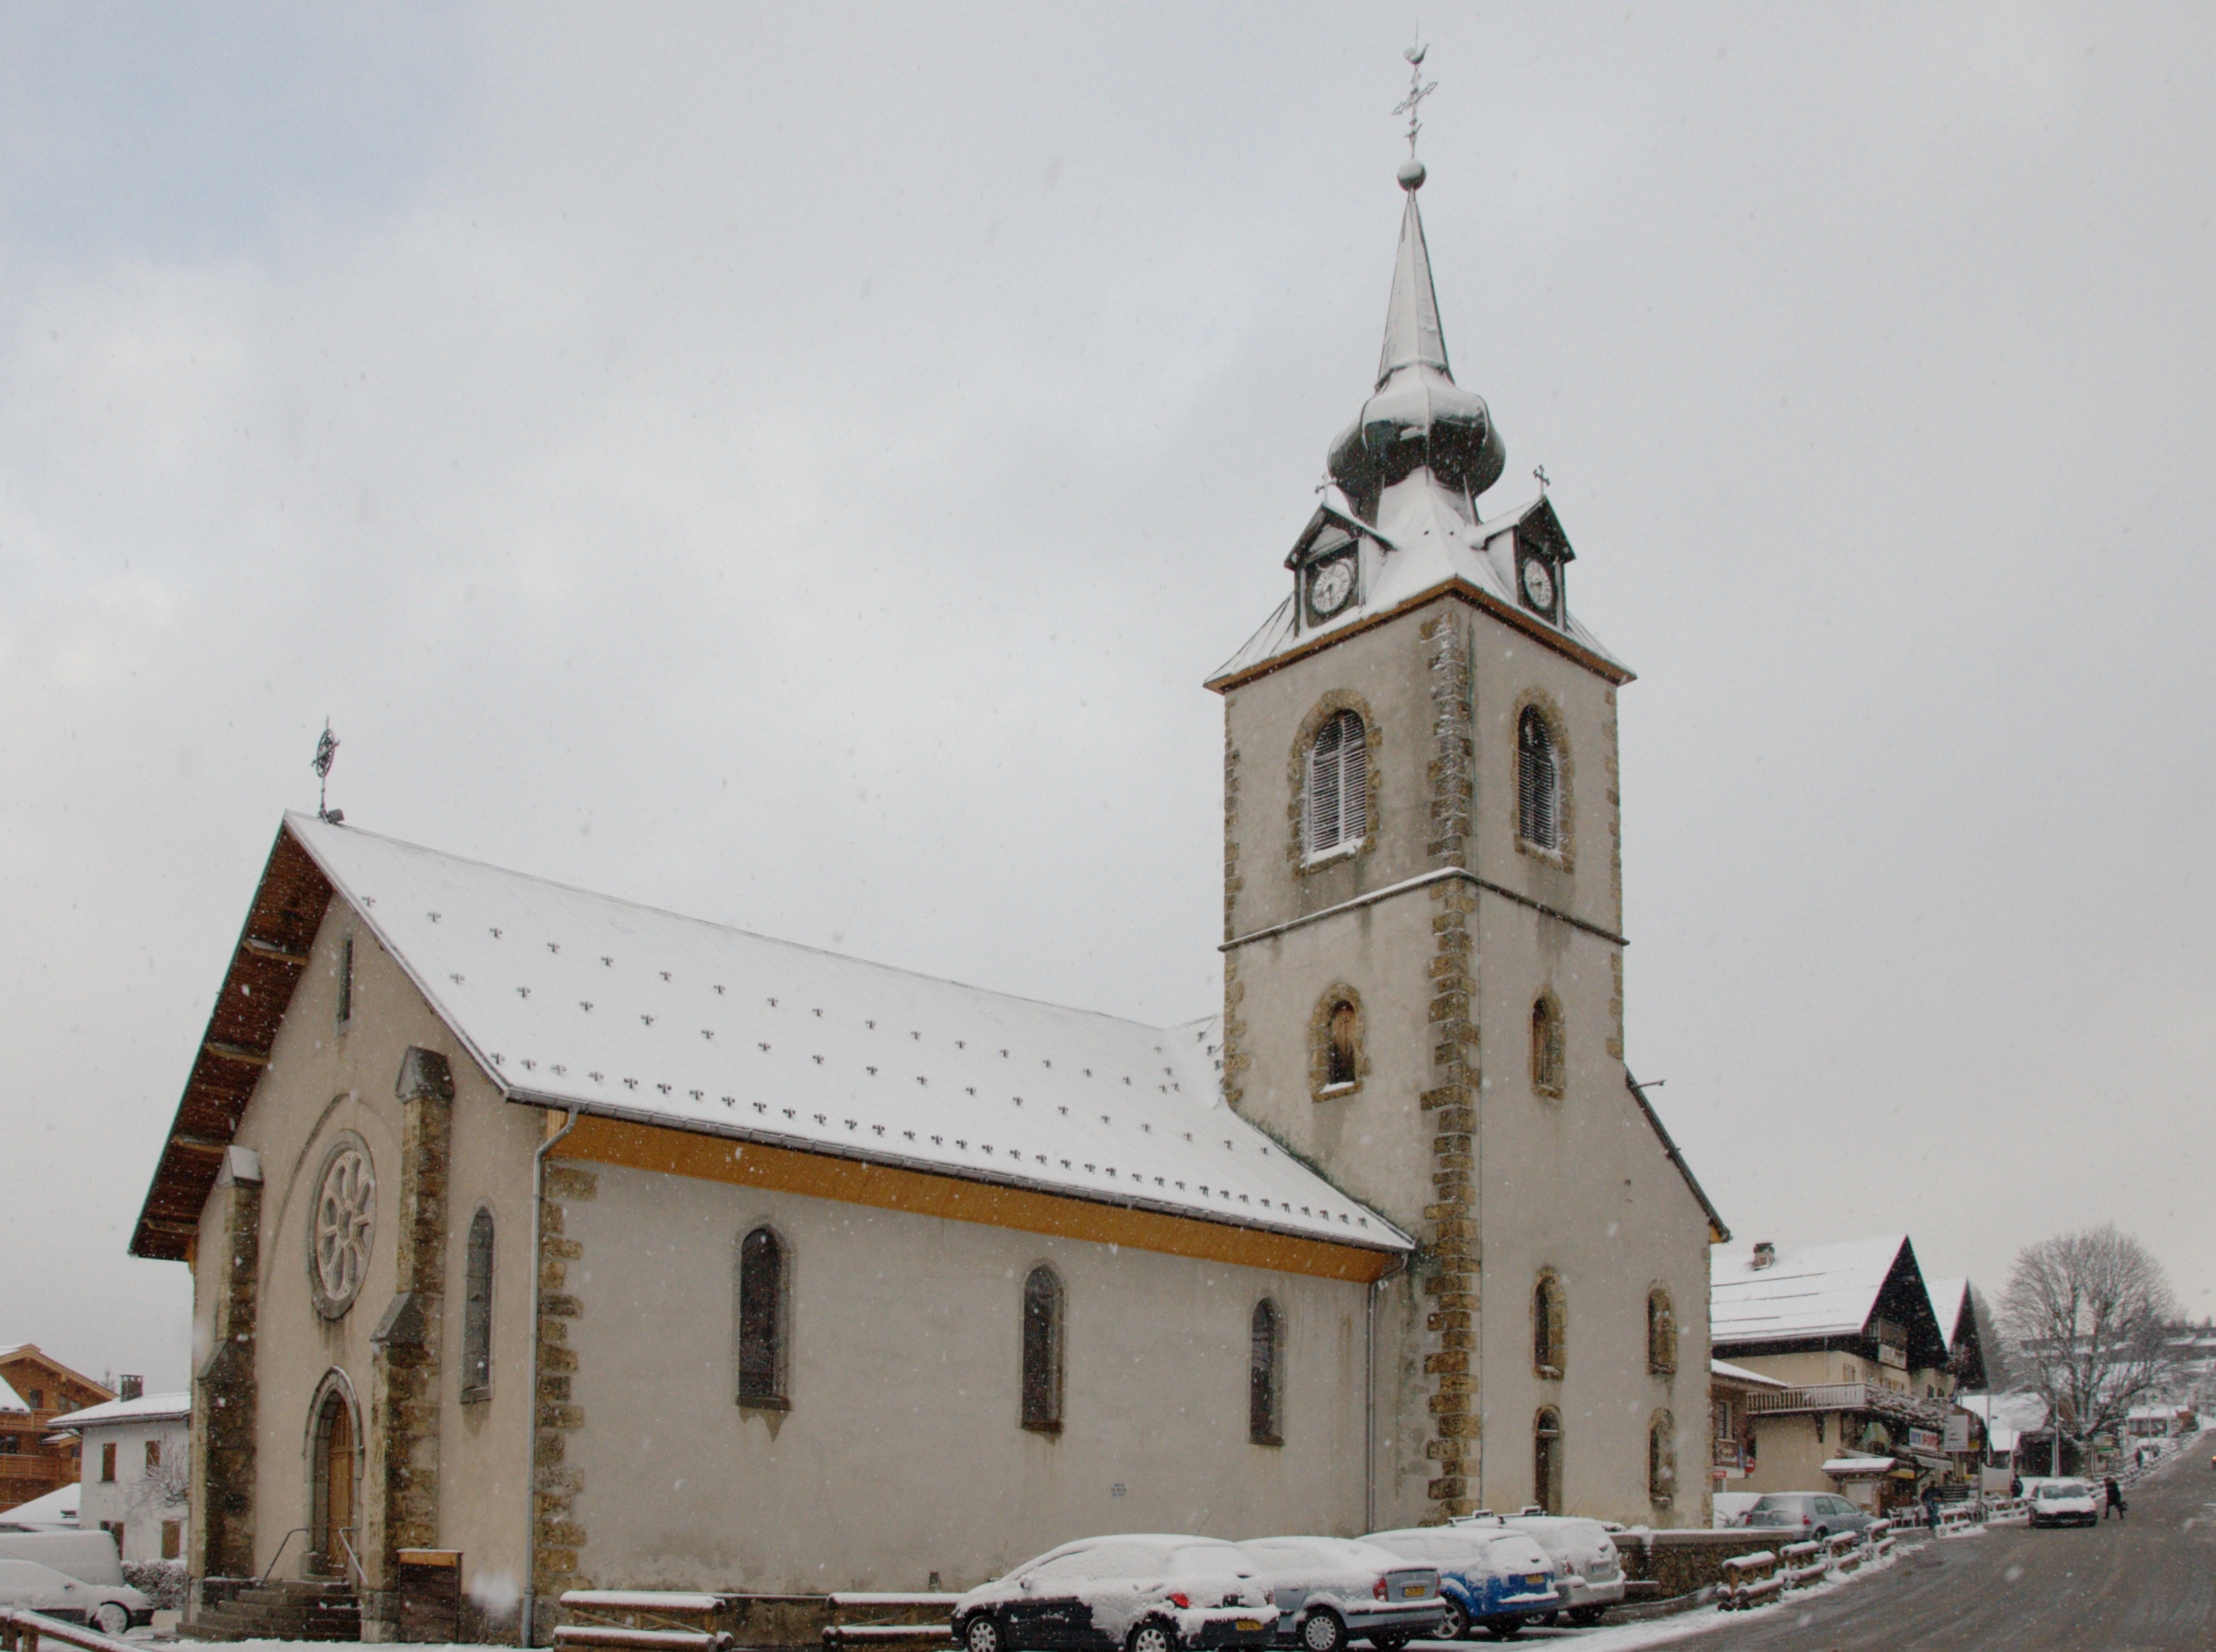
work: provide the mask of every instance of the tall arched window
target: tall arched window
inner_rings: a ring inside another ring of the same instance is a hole
[[[1648,1476],[1651,1500],[1660,1504],[1672,1501],[1677,1486],[1677,1468],[1673,1418],[1667,1409],[1656,1411],[1650,1422]]]
[[[1561,1011],[1551,994],[1543,993],[1534,1002],[1530,1014],[1530,1068],[1532,1085],[1542,1094],[1560,1097],[1565,1088],[1565,1037]]]
[[[1534,1456],[1533,1503],[1545,1514],[1556,1515],[1561,1513],[1562,1448],[1560,1414],[1551,1407],[1540,1409],[1536,1417],[1534,1429]]]
[[[1517,737],[1519,829],[1520,837],[1531,847],[1550,851],[1559,848],[1559,774],[1554,737],[1544,717],[1536,706],[1527,706],[1520,716]]]
[[[1554,1379],[1561,1376],[1565,1362],[1566,1307],[1560,1279],[1552,1270],[1542,1271],[1534,1288],[1531,1308],[1533,1360],[1536,1374]]]
[[[1043,1263],[1032,1269],[1025,1282],[1022,1304],[1021,1397],[1023,1427],[1042,1432],[1060,1433],[1063,1414],[1063,1287],[1054,1270]]]
[[[772,1229],[762,1225],[747,1233],[740,1243],[737,1281],[738,1403],[780,1409],[788,1404],[785,1390],[786,1348],[785,1258],[781,1242]]]
[[[1351,1003],[1341,999],[1333,1006],[1327,1019],[1327,1085],[1333,1087],[1355,1083],[1358,1074],[1357,1054],[1358,1014]]]
[[[472,1218],[467,1238],[462,1347],[462,1399],[465,1402],[481,1400],[489,1396],[493,1276],[495,1254],[494,1220],[490,1210],[480,1206]]]
[[[1281,1446],[1281,1318],[1273,1300],[1265,1298],[1257,1302],[1252,1316],[1250,1336],[1250,1439],[1254,1444]]]
[[[1677,1330],[1672,1303],[1667,1291],[1659,1285],[1650,1290],[1647,1304],[1647,1360],[1650,1374],[1671,1375],[1677,1371]]]
[[[1363,718],[1353,711],[1341,710],[1333,714],[1318,732],[1308,755],[1302,820],[1305,857],[1312,860],[1362,843],[1368,831],[1367,738]]]

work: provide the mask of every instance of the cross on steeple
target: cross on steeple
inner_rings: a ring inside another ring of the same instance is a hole
[[[1402,53],[1411,67],[1410,92],[1393,112],[1396,115],[1405,114],[1408,116],[1407,140],[1413,157],[1420,128],[1419,112],[1421,102],[1437,89],[1437,82],[1425,83],[1422,78],[1421,66],[1429,48],[1419,40]]]

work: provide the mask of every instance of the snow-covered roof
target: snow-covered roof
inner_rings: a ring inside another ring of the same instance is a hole
[[[187,1417],[191,1414],[191,1396],[188,1391],[144,1396],[135,1399],[116,1399],[52,1419],[51,1427],[71,1429],[104,1425]]]
[[[1969,1280],[1965,1277],[1927,1279],[1926,1285],[1933,1311],[1951,1353],[1957,1348],[1961,1333],[1969,1328]]]
[[[1767,1267],[1755,1266],[1755,1246],[1743,1243],[1712,1250],[1711,1339],[1714,1346],[1861,1334],[1877,1307],[1878,1298],[1907,1239],[1904,1235],[1778,1250]]]
[[[1220,1097],[1220,1023],[1212,1019],[1166,1029],[934,979],[557,885],[295,813],[286,823],[339,894],[355,909],[434,1008],[509,1098],[1373,1248],[1406,1250],[1412,1242],[1388,1220],[1339,1192],[1231,1111]]]
[[[75,1526],[77,1521],[81,1500],[81,1483],[71,1482],[30,1501],[0,1512],[0,1524],[57,1526]]]
[[[1849,1456],[1828,1460],[1822,1464],[1822,1471],[1836,1477],[1853,1477],[1883,1474],[1890,1471],[1895,1464],[1896,1459],[1891,1457]]]
[[[1370,623],[1435,590],[1458,583],[1493,598],[1502,611],[1542,635],[1561,638],[1622,681],[1632,675],[1573,613],[1558,628],[1524,607],[1516,594],[1515,530],[1542,511],[1551,519],[1552,509],[1543,495],[1491,519],[1471,523],[1444,490],[1421,472],[1384,493],[1376,525],[1358,524],[1351,514],[1333,505],[1331,513],[1379,547],[1363,556],[1363,573],[1355,599],[1323,623],[1303,625],[1290,594],[1260,629],[1210,677],[1212,684],[1242,677],[1280,657],[1313,646],[1325,638]]]
[[[1712,1376],[1752,1385],[1780,1389],[1788,1388],[1789,1384],[1780,1379],[1727,1362],[1712,1358],[1710,1364]]]
[[[7,1381],[4,1376],[0,1376],[0,1411],[11,1411],[28,1412],[31,1408]]]

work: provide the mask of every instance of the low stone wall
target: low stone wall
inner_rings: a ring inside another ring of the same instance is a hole
[[[1658,1594],[1664,1599],[1682,1595],[1721,1581],[1724,1561],[1740,1555],[1776,1549],[1792,1536],[1781,1531],[1739,1529],[1714,1530],[1694,1529],[1621,1532],[1614,1535],[1628,1580],[1655,1582]]]

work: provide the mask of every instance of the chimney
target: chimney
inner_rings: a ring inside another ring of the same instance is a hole
[[[1765,1241],[1757,1242],[1753,1248],[1752,1267],[1757,1270],[1766,1268],[1773,1265],[1776,1260],[1776,1253],[1774,1242]]]
[[[125,1374],[119,1378],[119,1397],[124,1401],[142,1399],[144,1393],[144,1379],[142,1375]]]

